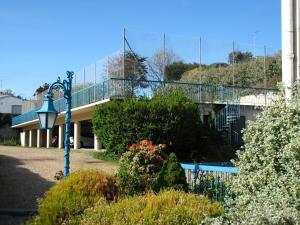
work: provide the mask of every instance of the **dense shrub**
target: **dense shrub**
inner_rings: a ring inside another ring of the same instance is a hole
[[[158,191],[165,188],[172,188],[176,190],[179,190],[188,191],[188,185],[187,183],[184,169],[181,167],[180,163],[177,159],[176,155],[173,153],[171,153],[168,159],[164,164],[157,176],[157,178],[153,186],[153,190]]]
[[[114,178],[99,171],[90,170],[73,173],[66,179],[61,181],[50,189],[46,194],[44,199],[40,201],[38,209],[38,215],[29,222],[29,224],[49,225],[58,224],[69,224],[70,221],[74,222],[79,220],[82,212],[87,208],[92,206],[101,198],[108,200],[113,200],[117,198],[117,189]]]
[[[300,123],[300,90],[299,88],[294,91],[294,96],[291,102],[287,103],[283,95],[274,107],[266,108],[258,118],[256,122],[249,124],[244,133],[245,148],[237,153],[238,158],[235,164],[238,168],[238,174],[233,180],[231,187],[231,194],[238,197],[228,199],[227,203],[229,207],[226,217],[215,222],[217,224],[237,224],[241,225],[245,224],[300,224]]]
[[[92,225],[96,224],[107,225],[133,225],[131,224],[140,225],[167,225],[165,224],[174,225],[198,225],[206,217],[215,217],[220,215],[223,213],[223,209],[218,203],[212,203],[205,197],[172,190],[162,192],[157,195],[151,194],[149,193],[144,196],[137,196],[121,199],[116,203],[108,204],[105,200],[101,199],[93,208],[86,210],[81,221],[81,224],[86,225]]]
[[[120,166],[117,175],[117,181],[120,191],[124,194],[131,195],[144,192],[148,189],[155,183],[157,174],[161,169],[163,165],[167,158],[167,155],[165,154],[166,146],[164,145],[153,145],[151,141],[146,140],[142,140],[139,144],[135,144],[131,145],[128,151],[124,153],[120,160]]]
[[[189,159],[192,152],[199,151],[199,138],[203,133],[199,115],[198,106],[181,91],[177,90],[172,90],[163,92],[154,95],[152,99],[141,99],[133,98],[122,101],[114,100],[108,103],[98,106],[95,111],[93,117],[93,127],[94,131],[100,139],[106,149],[121,157],[131,143],[136,143],[143,139],[149,139],[156,143],[164,143],[168,144],[170,150],[174,151],[181,161]]]

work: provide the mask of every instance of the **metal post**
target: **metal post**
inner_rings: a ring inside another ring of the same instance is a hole
[[[163,79],[161,80],[165,81],[165,74],[166,60],[166,44],[165,31],[163,34],[163,72],[162,76],[163,74]]]
[[[202,65],[202,40],[200,36],[199,41],[199,75],[200,91],[200,99],[199,97],[200,104],[202,101],[202,75],[201,73],[202,67],[201,63]]]
[[[233,70],[232,68],[233,75],[232,73],[233,77],[233,86],[235,86],[235,67],[234,69],[235,65],[235,44],[233,40],[232,45],[232,64]]]
[[[235,85],[235,43],[233,40],[232,45],[232,69],[233,67],[232,71],[233,75],[232,73],[233,79],[233,97],[232,95],[233,99],[232,100],[234,101],[236,96],[235,95],[235,87],[234,89]]]
[[[123,32],[123,60],[122,58],[123,62],[123,96],[125,96],[125,62],[126,52],[125,54],[126,48],[125,50],[126,46],[126,31],[124,27]],[[108,86],[110,83],[111,82],[108,82]]]
[[[95,62],[94,67],[94,103],[96,100],[96,81],[97,77],[96,79],[97,75],[96,77],[97,67]]]
[[[124,27],[123,32],[123,59],[122,57],[123,65],[123,79],[125,79],[125,46],[126,42],[125,44],[126,38],[126,31]]]
[[[71,96],[72,90],[72,82],[73,72],[69,72],[68,70],[67,75],[68,81],[66,82],[66,86],[67,86],[64,94],[67,101],[66,104],[66,108],[65,127],[65,139],[64,158],[64,178],[66,178],[69,174],[69,168],[70,160],[69,162],[70,146],[70,142],[71,122],[71,116],[72,98],[72,94]]]
[[[83,73],[84,79],[83,84],[84,82],[84,86],[85,88],[86,76],[85,66],[84,69]]]
[[[264,46],[264,56],[263,60],[264,64],[263,66],[264,70],[264,90],[265,94],[264,92],[265,102],[265,107],[267,104],[267,86],[266,71],[266,46]]]

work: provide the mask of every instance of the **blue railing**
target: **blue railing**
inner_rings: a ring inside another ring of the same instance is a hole
[[[232,176],[236,175],[238,171],[236,167],[228,166],[228,163],[225,167],[220,164],[214,163],[216,164],[181,164],[182,168],[185,170],[187,181],[189,185],[191,190],[195,193],[202,194],[206,196],[215,201],[223,202],[227,192],[228,184]]]
[[[224,104],[227,102],[231,102],[234,96],[239,96],[240,99],[246,99],[242,104],[259,105],[268,105],[272,103],[274,98],[277,96],[278,91],[274,89],[245,88],[241,87],[222,86],[175,82],[167,82],[153,81],[133,80],[117,78],[111,78],[108,80],[88,87],[72,94],[72,108],[75,108],[106,99],[115,98],[120,98],[136,96],[142,96],[151,98],[155,93],[171,89],[181,89],[193,100],[198,103],[209,103]],[[35,112],[38,109],[35,109],[13,118],[12,125],[16,125],[37,119],[37,116]],[[54,101],[54,105],[57,111],[61,112],[65,110],[65,100],[62,98]]]
[[[96,84],[89,87],[81,90],[72,94],[72,108],[75,108],[86,105],[109,98],[109,84],[109,80],[102,83]],[[37,108],[33,110],[32,110],[21,115],[17,116],[12,119],[12,126],[16,125],[37,119],[38,119],[36,112]],[[66,107],[65,98],[61,98],[54,101],[54,106],[58,112],[62,112],[65,111]]]

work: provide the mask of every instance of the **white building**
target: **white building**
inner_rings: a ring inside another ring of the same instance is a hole
[[[27,100],[24,100],[14,96],[10,95],[1,95],[0,98],[0,113],[9,114],[15,115],[24,113],[23,109],[25,104],[29,103],[28,102]]]

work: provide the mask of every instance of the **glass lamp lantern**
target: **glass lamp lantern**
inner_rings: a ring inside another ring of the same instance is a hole
[[[52,129],[55,123],[57,116],[58,113],[54,107],[52,98],[48,96],[46,96],[43,103],[42,107],[37,111],[36,111],[38,115],[41,129]]]

